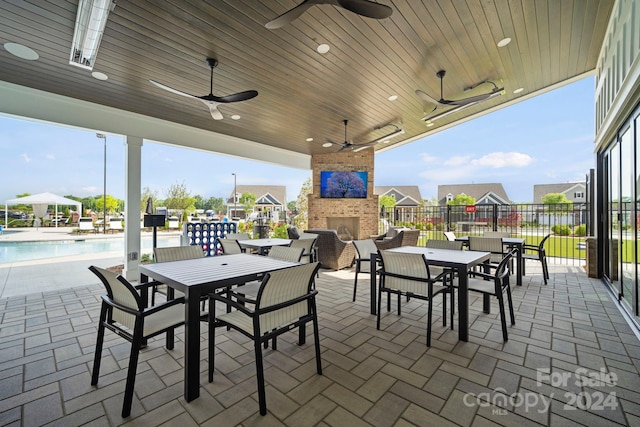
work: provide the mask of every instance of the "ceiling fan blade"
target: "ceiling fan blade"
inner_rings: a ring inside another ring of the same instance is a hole
[[[210,112],[211,115],[214,120],[221,120],[224,118],[222,114],[218,109],[217,107],[218,103],[217,102],[200,98],[205,105],[209,108]]]
[[[173,93],[182,96],[194,98],[198,98],[196,96],[174,89],[168,86],[162,84],[153,80],[149,80],[149,82],[162,89]]]
[[[257,96],[258,92],[254,90],[246,91],[230,95],[219,97],[213,96],[210,100],[221,103],[226,103],[239,102],[251,99]]]
[[[463,106],[474,103],[480,102],[502,94],[504,87],[499,89],[494,89],[492,92],[479,95],[462,99],[456,100],[446,100],[447,105]]]
[[[359,15],[375,19],[384,19],[389,17],[393,13],[393,9],[386,5],[367,0],[338,0],[339,5],[344,8]]]
[[[320,4],[324,1],[312,0],[305,0],[297,6],[282,14],[281,15],[265,24],[266,29],[277,29],[293,21],[302,15],[307,9],[315,4]]]
[[[442,104],[442,100],[437,100],[429,95],[425,92],[419,89],[415,90],[415,94],[424,101],[427,102],[431,104]],[[446,105],[448,104],[443,104]]]

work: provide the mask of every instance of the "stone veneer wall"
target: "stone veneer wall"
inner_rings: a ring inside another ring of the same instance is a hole
[[[378,196],[374,194],[374,150],[366,149],[358,152],[348,151],[325,154],[317,154],[312,156],[313,186],[313,191],[308,197],[308,228],[327,228],[327,217],[359,217],[358,239],[366,239],[378,234]],[[367,193],[367,199],[342,199],[320,198],[320,171],[368,172]]]

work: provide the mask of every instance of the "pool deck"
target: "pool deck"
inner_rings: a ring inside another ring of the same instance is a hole
[[[124,254],[120,252],[99,252],[79,255],[56,257],[26,261],[3,263],[0,258],[0,298],[5,298],[34,293],[58,290],[78,286],[84,286],[88,283],[93,284],[99,284],[97,277],[88,270],[89,266],[94,265],[105,268],[124,263]],[[42,227],[38,228],[25,228],[9,229],[17,232],[3,233],[0,237],[0,243],[11,242],[48,241],[102,239],[123,239],[123,233],[114,233],[100,234],[88,233],[80,234],[74,233],[71,227]],[[158,232],[158,237],[179,235],[180,231]],[[151,236],[151,232],[142,231],[142,237]]]

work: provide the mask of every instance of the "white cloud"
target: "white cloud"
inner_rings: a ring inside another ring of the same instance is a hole
[[[469,163],[471,156],[467,155],[468,156],[454,156],[448,159],[444,162],[444,165],[451,166],[458,166]]]
[[[525,167],[531,164],[535,160],[530,156],[524,153],[512,152],[493,152],[472,161],[471,163],[476,166],[496,168],[513,167]]]
[[[29,154],[23,153],[21,156],[23,159],[25,163],[27,163],[31,162],[31,158],[27,155]]]
[[[435,156],[433,156],[427,153],[421,153],[420,155],[423,162],[426,163],[434,163],[439,159]]]

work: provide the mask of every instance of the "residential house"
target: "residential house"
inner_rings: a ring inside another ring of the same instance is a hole
[[[274,185],[237,185],[234,197],[233,190],[227,202],[227,216],[230,218],[240,218],[238,219],[252,218],[255,216],[262,215],[273,218],[276,222],[281,217],[281,213],[285,212],[286,208],[286,187]],[[239,201],[243,193],[250,193],[256,195],[256,201],[255,205],[251,211],[247,212],[245,208]],[[256,215],[251,216],[252,212]]]
[[[412,222],[414,219],[418,209],[422,203],[422,197],[418,186],[374,186],[374,193],[380,197],[386,195],[394,197],[396,201],[394,210],[395,214],[395,221],[403,221]]]
[[[575,203],[584,203],[587,201],[586,188],[586,182],[566,182],[568,183],[550,184],[540,184],[534,185],[533,192],[533,204],[542,204],[542,198],[549,193],[558,193],[565,194],[568,200]]]
[[[484,183],[482,184],[465,184],[443,185],[438,185],[438,197],[439,205],[444,206],[450,201],[454,199],[457,195],[462,194],[473,197],[476,201],[476,205],[498,204],[503,205],[511,204],[502,183]]]

